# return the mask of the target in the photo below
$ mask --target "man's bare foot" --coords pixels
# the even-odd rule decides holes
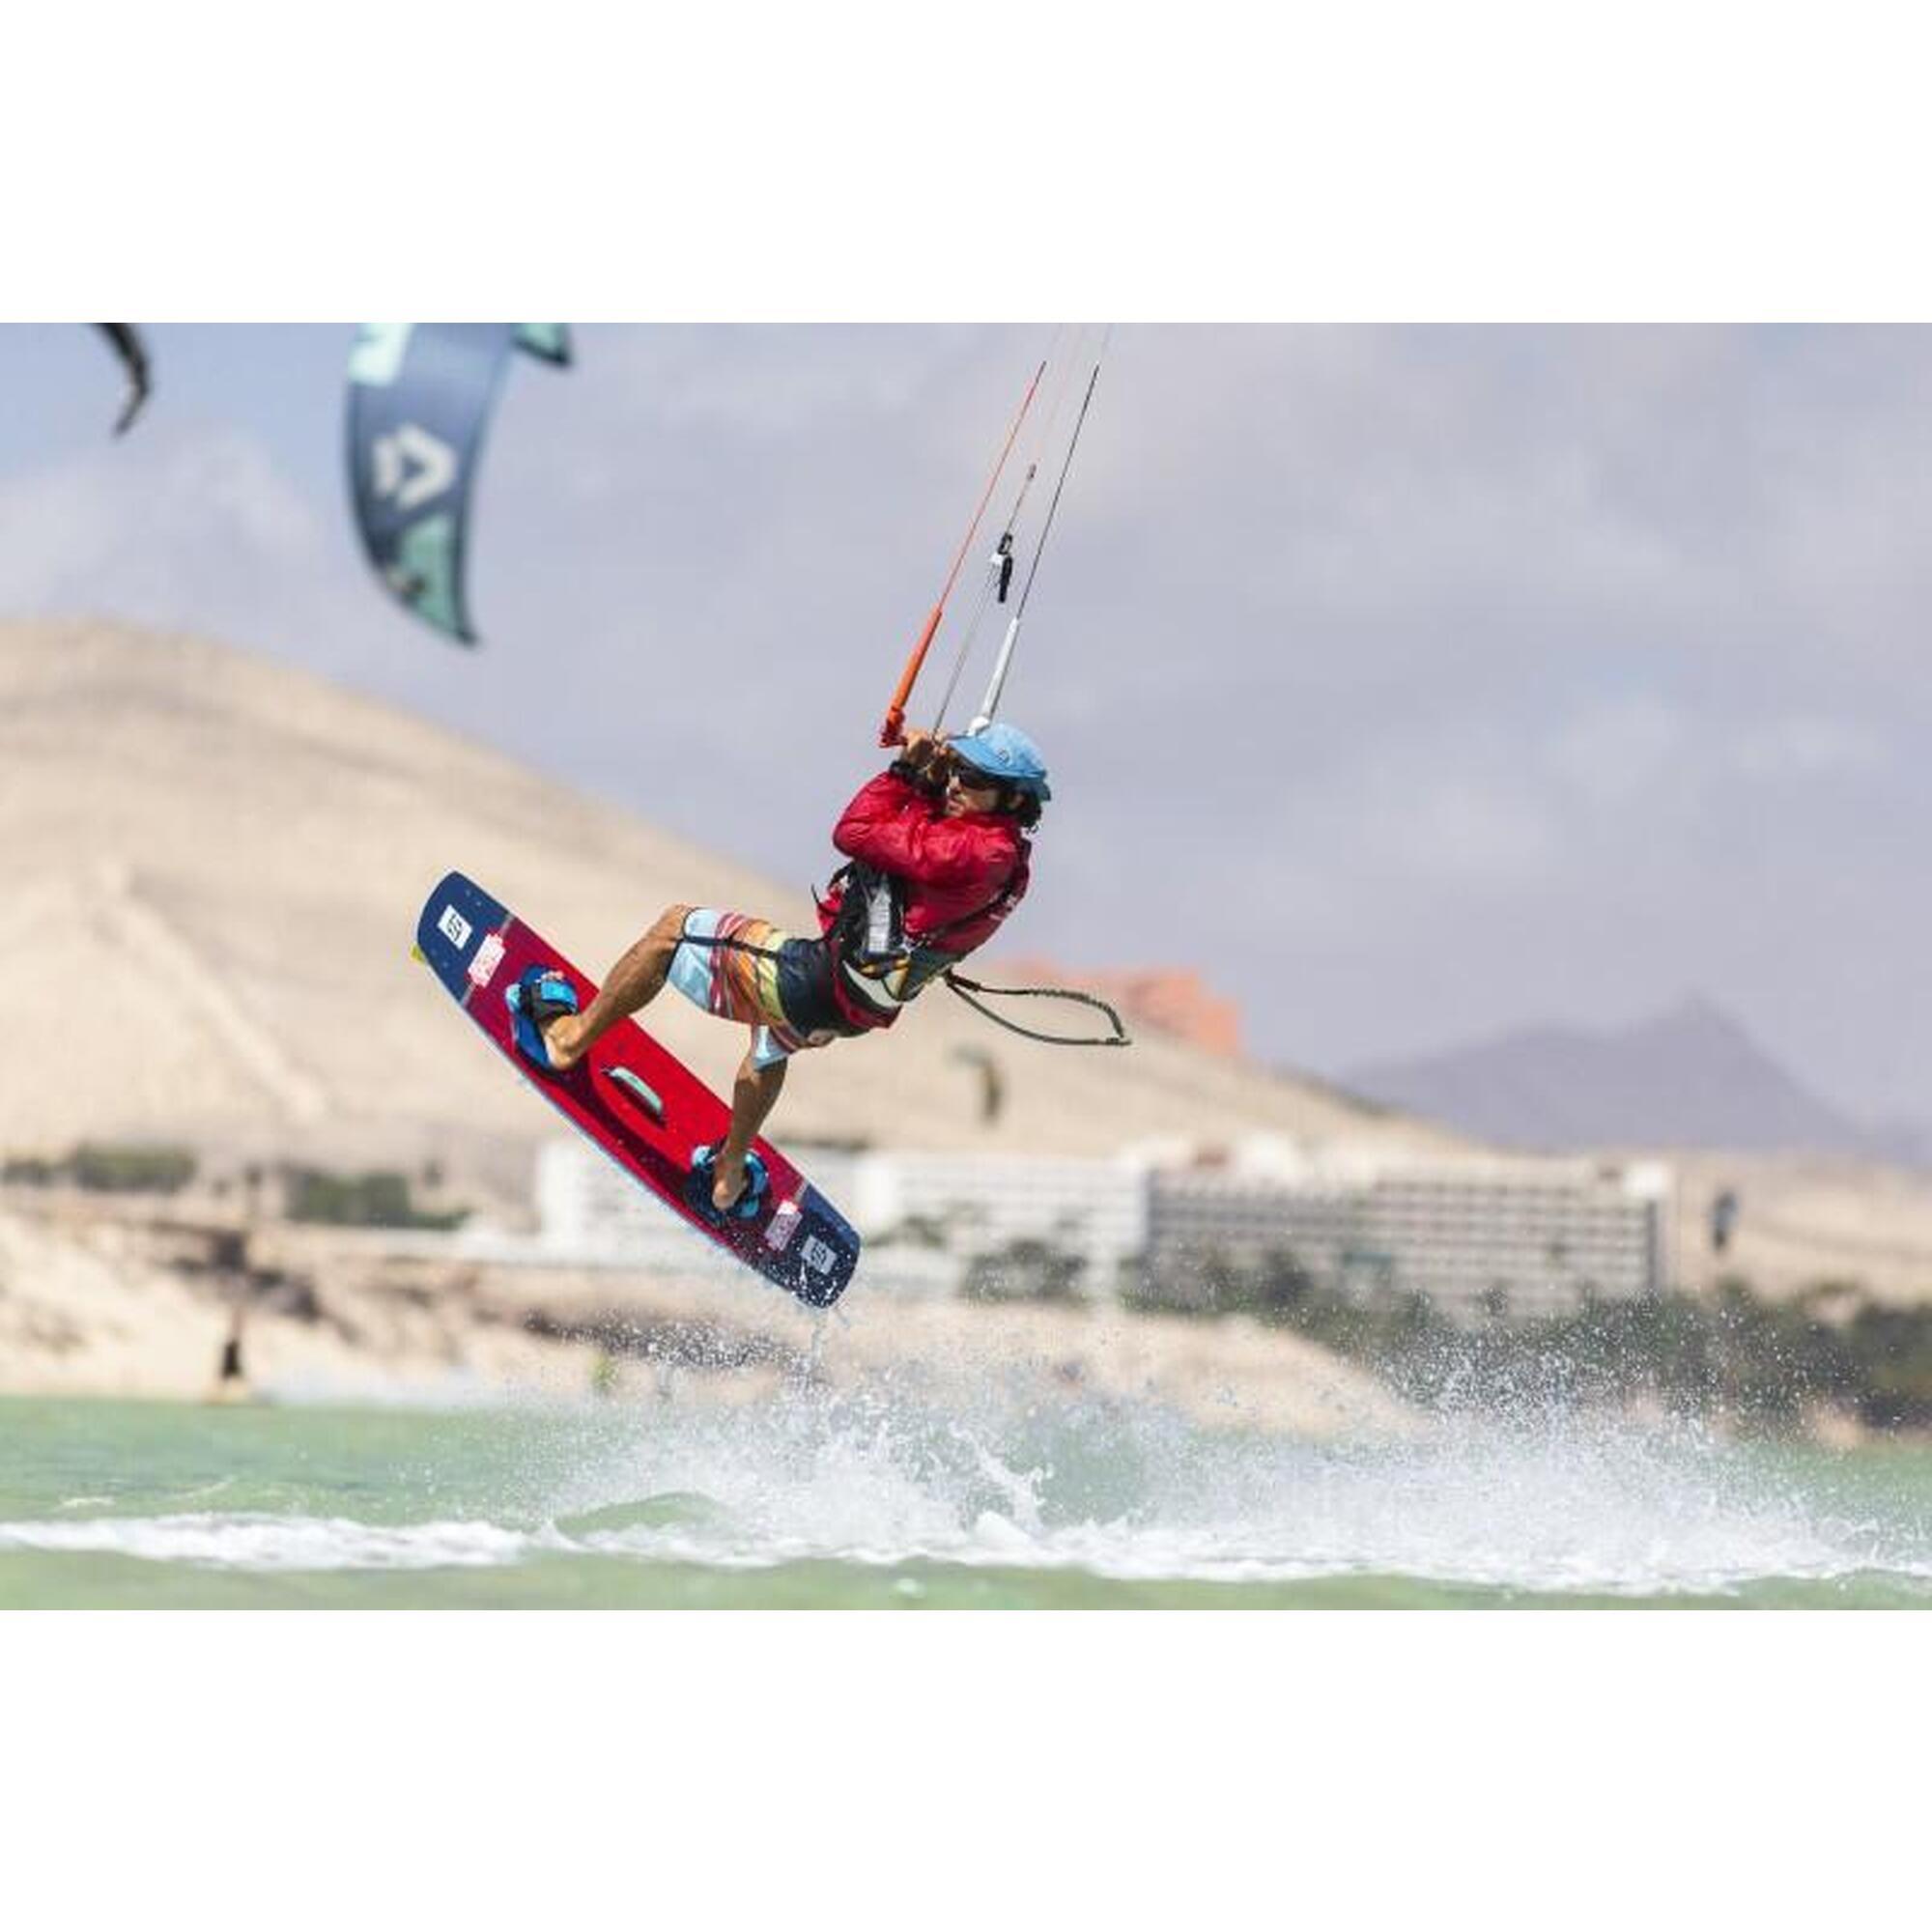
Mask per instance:
[[[551,1065],[557,1071],[569,1070],[582,1056],[582,1050],[578,1042],[581,1032],[581,1015],[559,1014],[537,1028]]]
[[[727,1212],[737,1205],[749,1184],[744,1156],[730,1156],[722,1147],[716,1157],[713,1172],[712,1201],[714,1206],[721,1213]]]
[[[552,1073],[565,1071],[582,1059],[588,1044],[583,1015],[577,1010],[578,994],[567,975],[554,966],[534,965],[526,969],[507,990],[506,1001],[513,1015],[512,1032],[517,1052],[535,1065]]]

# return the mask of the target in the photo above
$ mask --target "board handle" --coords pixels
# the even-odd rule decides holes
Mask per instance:
[[[631,1069],[623,1066],[611,1066],[604,1069],[608,1078],[635,1100],[658,1125],[664,1125],[666,1119],[666,1111],[663,1099],[642,1078]]]

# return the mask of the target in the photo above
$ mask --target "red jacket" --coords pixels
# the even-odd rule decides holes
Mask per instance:
[[[904,934],[911,943],[937,932],[943,952],[963,954],[984,943],[1024,895],[1029,882],[1030,845],[1011,818],[978,811],[947,818],[942,801],[888,770],[868,782],[849,803],[833,832],[834,843],[841,853],[886,871],[903,882]],[[821,925],[829,930],[843,895],[837,888],[820,906]],[[953,930],[943,930],[961,919],[969,922]]]

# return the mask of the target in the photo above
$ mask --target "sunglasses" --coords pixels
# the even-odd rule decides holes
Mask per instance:
[[[951,781],[962,790],[982,791],[1000,790],[1002,781],[961,760],[955,759],[951,769]]]

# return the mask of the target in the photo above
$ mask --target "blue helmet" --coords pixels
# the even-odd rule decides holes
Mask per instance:
[[[1026,733],[1009,724],[994,721],[950,741],[950,749],[959,760],[1044,803],[1052,798],[1045,762],[1037,745]]]

